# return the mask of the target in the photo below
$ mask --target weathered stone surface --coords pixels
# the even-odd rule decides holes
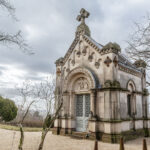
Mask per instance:
[[[56,91],[63,91],[63,108],[58,119],[56,120],[54,126],[59,129],[53,133],[68,134],[75,134],[76,137],[85,137],[85,132],[90,140],[96,138],[103,141],[115,143],[116,142],[120,142],[120,137],[124,136],[126,141],[140,136],[149,135],[150,121],[147,110],[147,99],[146,80],[143,69],[138,68],[128,60],[121,54],[121,49],[119,45],[115,43],[108,43],[105,47],[93,40],[90,36],[90,31],[87,25],[85,24],[84,19],[89,16],[88,12],[82,9],[81,13],[78,19],[81,23],[78,27],[76,37],[65,56],[65,57],[56,61],[56,72],[57,70],[56,81]],[[79,125],[85,127],[80,134],[76,133],[77,127]],[[77,94],[82,97],[80,100],[79,105],[77,105]],[[90,95],[90,101],[86,101],[85,95]],[[77,111],[80,111],[80,120],[77,116]],[[140,60],[140,68],[144,63]],[[57,98],[60,92],[55,92]]]

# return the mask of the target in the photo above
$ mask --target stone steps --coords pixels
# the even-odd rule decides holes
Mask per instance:
[[[70,136],[72,137],[70,138],[81,139],[88,139],[88,133],[86,132],[73,132]]]

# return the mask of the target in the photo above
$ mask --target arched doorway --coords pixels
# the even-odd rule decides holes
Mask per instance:
[[[132,117],[136,114],[136,96],[134,92],[136,91],[136,88],[134,82],[131,80],[129,80],[127,84],[127,88],[129,91],[127,97],[127,102],[128,110],[128,114],[131,118]]]
[[[93,114],[95,111],[95,99],[93,99],[93,94],[91,89],[97,88],[96,87],[96,82],[95,78],[91,72],[91,71],[85,68],[82,68],[80,67],[75,69],[69,73],[65,80],[64,88],[69,94],[70,92],[70,113],[73,117],[75,120],[75,127],[76,131],[84,132],[87,131],[88,126],[88,122],[91,111]]]

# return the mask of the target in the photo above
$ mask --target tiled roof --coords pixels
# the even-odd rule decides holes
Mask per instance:
[[[123,65],[123,66],[138,72],[141,72],[141,70],[137,68],[136,67],[136,66],[131,63],[126,57],[127,56],[122,55],[124,54],[119,53],[118,58],[119,63],[118,61],[118,63],[122,65]]]
[[[93,39],[90,37],[86,35],[83,35],[87,38],[95,45],[100,49],[104,48],[102,47],[104,46],[98,43]]]

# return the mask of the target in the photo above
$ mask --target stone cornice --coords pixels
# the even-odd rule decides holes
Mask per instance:
[[[94,121],[99,122],[112,123],[120,123],[126,121],[131,121],[134,119],[130,118],[122,119],[124,118],[120,119],[105,119],[99,118],[96,120],[90,120],[88,121],[92,121],[96,122]],[[145,118],[147,119],[143,118],[135,118],[134,121],[141,121],[146,120],[144,121],[149,120],[150,120],[150,118]]]
[[[134,70],[128,68],[120,64],[118,64],[118,69],[122,71],[133,75],[139,77],[141,77],[141,73],[138,72]]]
[[[118,91],[127,92],[131,92],[129,90],[125,88],[120,88],[122,87],[118,88],[120,87],[103,87],[105,88],[95,89],[98,91]],[[133,93],[145,96],[145,93],[140,91],[134,91]]]
[[[128,92],[130,91],[125,88],[111,87],[105,87],[103,88],[97,89],[97,91],[121,91]]]
[[[91,41],[86,37],[83,35],[83,39],[93,48],[97,51],[100,52],[102,50],[97,46]]]
[[[101,55],[104,55],[109,53],[113,53],[118,54],[118,50],[114,49],[110,49],[104,50],[102,49],[100,52]]]
[[[120,46],[116,43],[109,42],[108,44],[107,44],[101,49],[100,54],[102,55],[110,53],[113,53],[118,54],[121,50]]]

